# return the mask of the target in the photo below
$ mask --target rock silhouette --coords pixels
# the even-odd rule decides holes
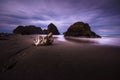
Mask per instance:
[[[101,36],[100,36],[94,32],[90,30],[92,29],[90,28],[89,24],[81,22],[77,22],[75,23],[69,27],[67,31],[64,33],[64,36],[68,36],[81,37],[96,38],[101,38]],[[52,33],[54,35],[59,35],[60,34],[56,26],[52,23],[50,23],[47,28],[49,29],[46,29],[42,30],[41,27],[37,27],[33,25],[25,26],[19,26],[13,30],[13,33],[18,34],[26,35],[27,33],[27,35],[34,34],[47,34]]]
[[[48,34],[49,33],[47,29],[44,29],[43,32],[43,34]]]
[[[49,34],[51,31],[53,35],[59,35],[60,34],[56,26],[52,23],[51,22],[48,26],[48,29],[46,29],[42,30],[41,27],[37,27],[33,25],[25,26],[19,26],[13,30],[13,33],[16,34],[28,35],[33,34]]]
[[[52,32],[54,36],[55,35],[59,35],[60,34],[56,26],[52,23],[51,22],[48,26],[48,33]]]
[[[27,35],[34,34],[42,34],[42,29],[39,27],[37,27],[33,25],[28,25],[30,26],[18,26],[15,30],[14,28],[13,33],[18,34],[26,35],[27,33]]]
[[[77,22],[75,23],[68,28],[68,29],[64,34],[64,36],[69,36],[78,37],[82,37],[95,38],[99,38],[102,36],[97,35],[95,32],[91,31],[91,29],[89,25],[89,24],[81,22]]]

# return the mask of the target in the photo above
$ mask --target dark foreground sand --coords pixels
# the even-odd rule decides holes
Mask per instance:
[[[119,71],[120,65],[120,47],[108,46],[97,45],[93,45],[90,43],[89,42],[85,43],[73,41],[70,40],[65,42],[60,41],[56,40],[55,41],[52,46],[33,46],[32,39],[34,38],[31,36],[27,36],[16,35],[9,37],[9,39],[1,40],[0,41],[0,80],[120,80],[120,75],[119,77],[120,69]]]

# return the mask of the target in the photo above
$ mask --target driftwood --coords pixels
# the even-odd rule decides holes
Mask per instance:
[[[43,45],[43,46],[47,45],[51,45],[53,42],[54,41],[52,33],[49,33],[48,35],[44,37],[40,36],[39,36],[35,39],[34,39],[33,43],[34,41],[35,46],[39,45]]]

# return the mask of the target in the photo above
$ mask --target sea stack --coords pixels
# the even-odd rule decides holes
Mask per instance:
[[[68,28],[68,29],[64,34],[64,36],[69,36],[76,37],[80,37],[93,38],[101,38],[101,36],[100,36],[94,32],[90,30],[92,29],[90,28],[89,24],[82,22],[77,22],[75,23]]]
[[[54,36],[55,35],[59,35],[60,34],[56,26],[52,23],[51,22],[48,26],[48,33],[52,32]]]

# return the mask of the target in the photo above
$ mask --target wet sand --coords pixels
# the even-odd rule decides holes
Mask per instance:
[[[93,42],[83,41],[83,42],[70,39],[67,41],[58,41],[56,37],[55,40],[55,42],[50,46],[34,46],[32,42],[33,38],[33,36],[29,36],[23,35],[25,36],[19,35],[10,36],[8,40],[0,40],[0,51],[1,49],[0,56],[0,80],[118,80],[120,79],[119,75],[120,55],[120,47],[110,46],[104,45],[93,45],[92,46]]]

